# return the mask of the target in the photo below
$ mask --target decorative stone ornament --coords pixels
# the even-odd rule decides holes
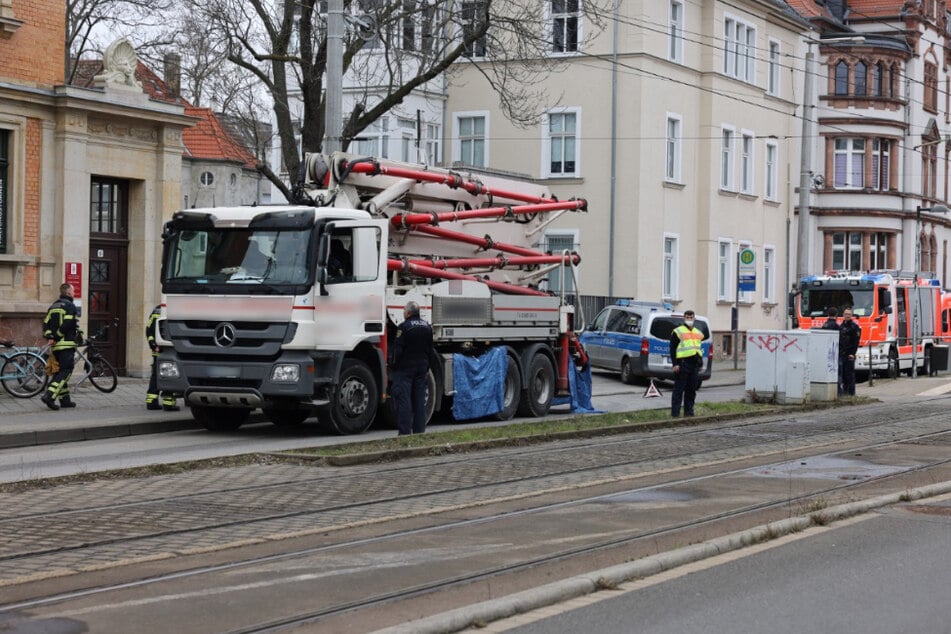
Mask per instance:
[[[121,38],[109,45],[104,54],[103,61],[103,72],[94,77],[94,85],[98,88],[113,88],[123,90],[131,90],[142,91],[142,85],[135,77],[138,60],[138,56],[129,40],[125,38]]]

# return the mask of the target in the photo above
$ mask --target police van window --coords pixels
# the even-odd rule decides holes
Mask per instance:
[[[597,316],[595,320],[591,326],[590,325],[590,330],[597,331],[603,330],[608,319],[610,313],[610,309],[603,309]]]
[[[625,330],[628,334],[633,334],[635,335],[640,334],[641,326],[641,319],[639,315],[633,313],[628,315],[628,318]]]
[[[608,322],[607,330],[613,332],[626,332],[626,327],[628,316],[629,314],[625,311],[615,309],[611,311],[611,315]]]

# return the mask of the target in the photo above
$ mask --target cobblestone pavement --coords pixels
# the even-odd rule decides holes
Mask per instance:
[[[101,481],[0,495],[0,586],[145,561],[222,549],[238,545],[330,531],[402,517],[419,515],[602,483],[627,480],[648,474],[756,456],[784,456],[800,450],[864,445],[948,431],[945,400],[936,398],[911,407],[901,403],[876,404],[686,429],[657,431],[603,439],[554,443],[528,448],[513,448],[468,455],[409,460],[395,464],[341,468],[271,464],[194,471],[176,475]]]

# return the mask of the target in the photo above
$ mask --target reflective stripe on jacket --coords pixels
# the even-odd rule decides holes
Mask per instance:
[[[680,325],[674,331],[680,341],[675,354],[677,360],[697,355],[702,357],[702,349],[701,345],[704,337],[702,332],[696,329],[688,329],[685,325]]]

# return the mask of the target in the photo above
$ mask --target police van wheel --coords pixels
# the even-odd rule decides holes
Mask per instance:
[[[517,411],[520,416],[529,417],[542,417],[548,413],[554,396],[555,386],[555,377],[552,362],[545,354],[537,353],[532,358],[529,364],[528,370],[525,374],[521,396]]]
[[[631,361],[629,357],[625,357],[622,361],[621,366],[621,379],[624,384],[633,384],[636,382],[637,378],[633,370]]]
[[[517,363],[514,358],[510,355],[508,360],[508,364],[504,384],[504,404],[502,410],[493,415],[496,420],[503,421],[512,419],[516,414],[519,404],[522,389],[520,371]]]
[[[379,402],[379,391],[373,374],[363,362],[355,359],[344,359],[339,379],[331,404],[318,408],[318,416],[322,421],[330,423],[336,433],[341,435],[360,434],[367,430],[372,423],[377,411]]]

